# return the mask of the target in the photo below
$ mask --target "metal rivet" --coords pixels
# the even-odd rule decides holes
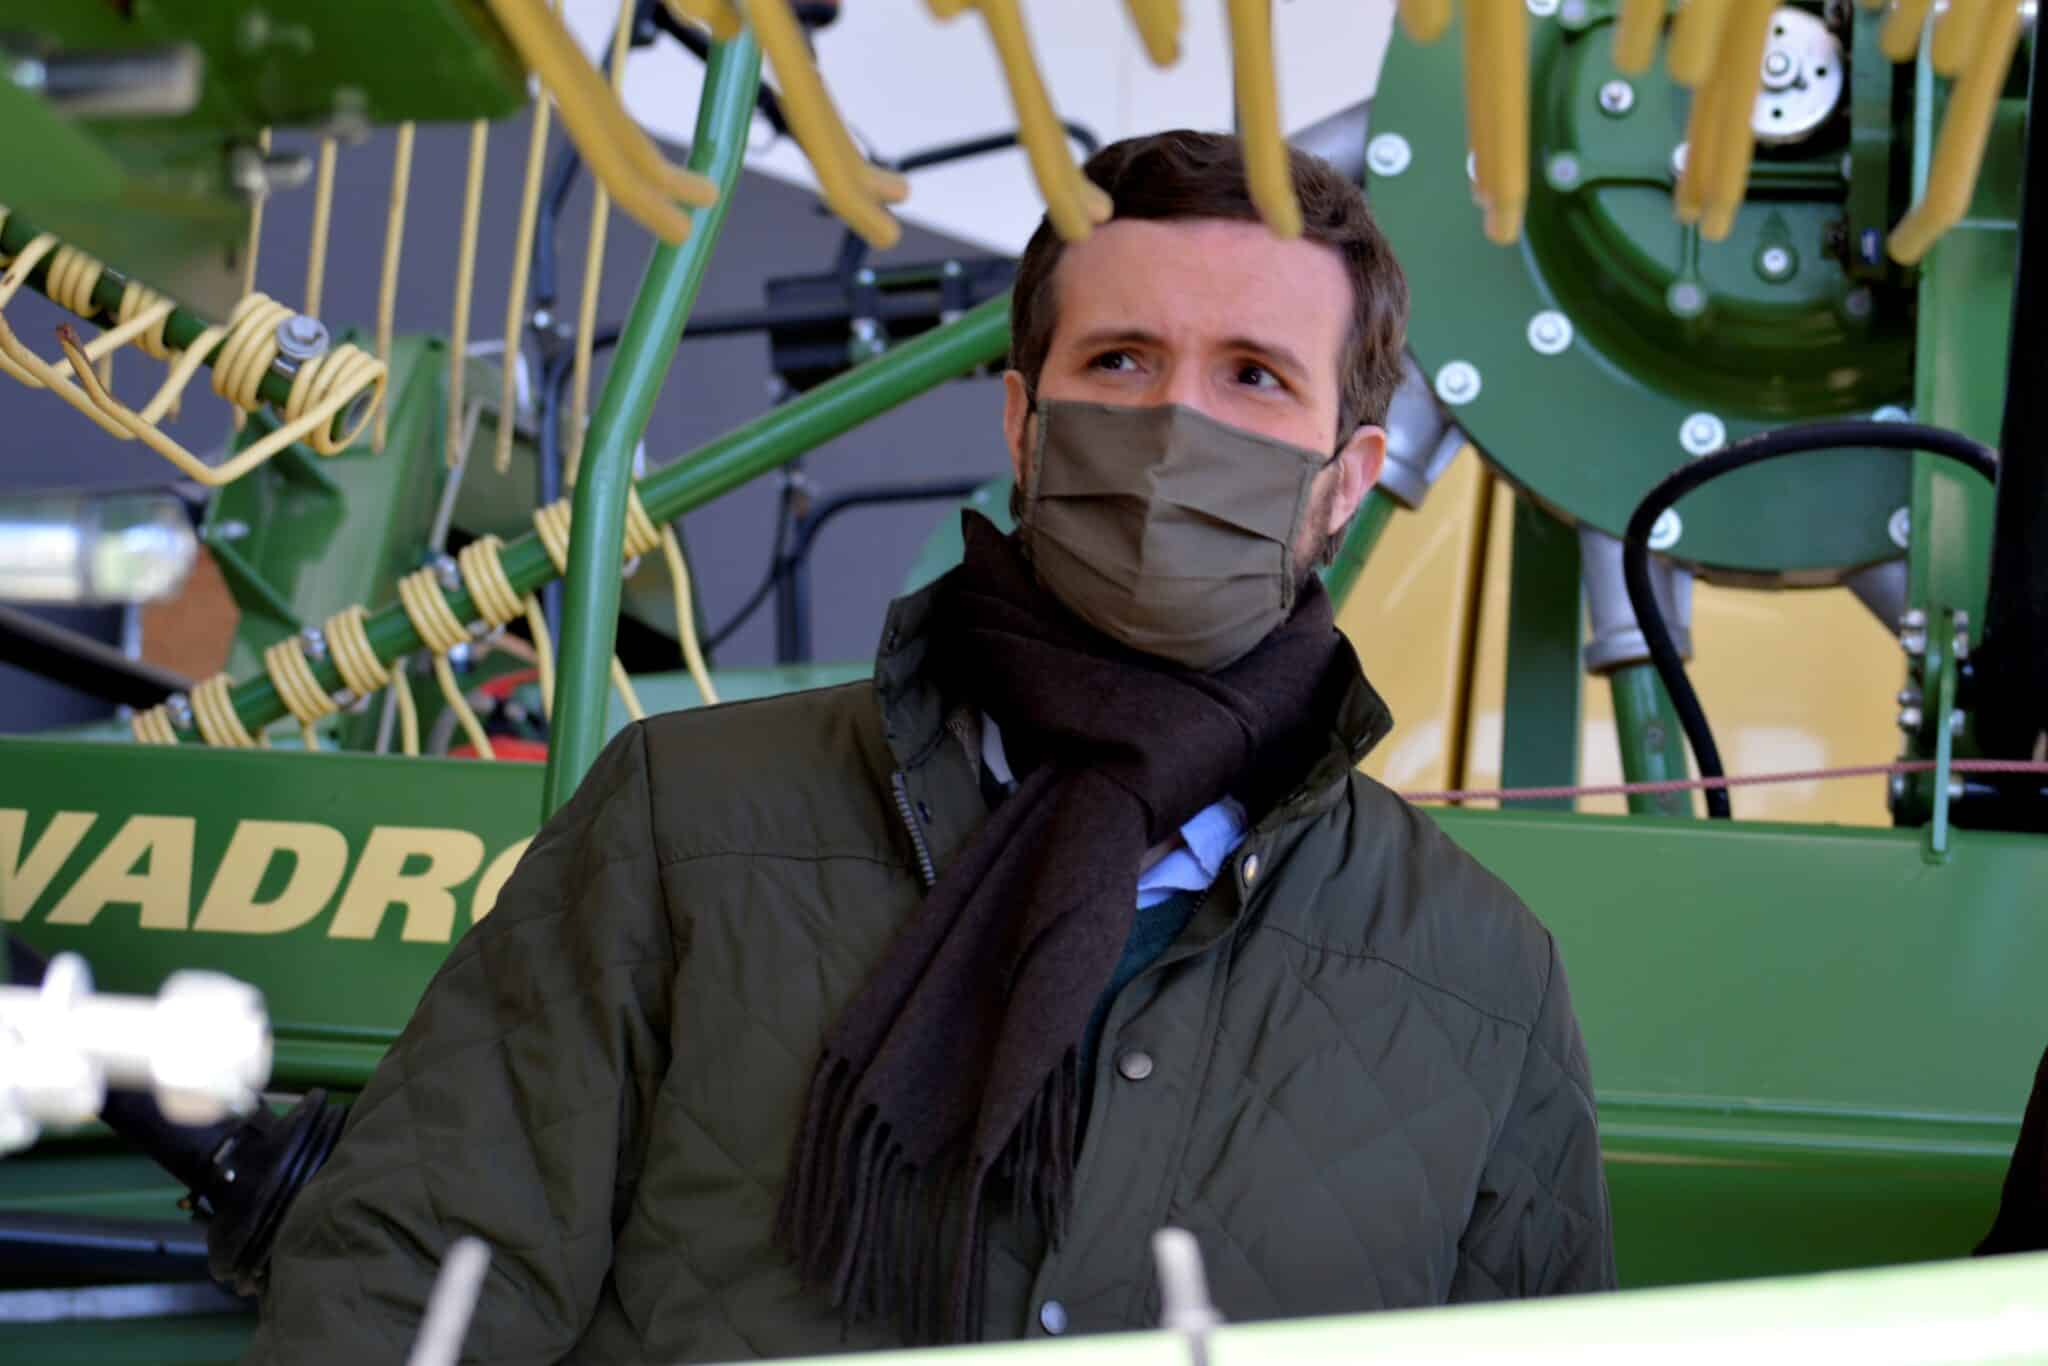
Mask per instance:
[[[1758,270],[1766,279],[1775,281],[1784,279],[1792,273],[1794,266],[1793,254],[1783,246],[1770,246],[1760,252],[1757,261]]]
[[[1869,288],[1859,287],[1850,291],[1843,299],[1843,310],[1850,319],[1861,320],[1870,316],[1874,305],[1874,298]]]
[[[1048,1335],[1057,1336],[1064,1334],[1068,1325],[1068,1315],[1063,1305],[1057,1300],[1048,1299],[1042,1304],[1039,1315],[1039,1320],[1042,1328]]]
[[[1878,407],[1872,414],[1872,421],[1901,422],[1909,420],[1910,412],[1907,408],[1896,404],[1889,404]]]
[[[1578,185],[1581,174],[1581,166],[1576,156],[1570,153],[1558,153],[1550,158],[1546,165],[1546,176],[1552,187],[1561,190],[1570,190]]]
[[[1532,349],[1543,355],[1561,354],[1571,346],[1574,335],[1572,324],[1564,313],[1554,310],[1545,310],[1534,315],[1527,326],[1527,339]]]
[[[1681,426],[1680,441],[1682,448],[1690,455],[1700,457],[1719,449],[1726,441],[1726,426],[1717,415],[1706,412],[1696,412],[1688,417]]]
[[[1887,532],[1891,541],[1902,550],[1910,548],[1911,520],[1909,507],[1901,506],[1892,513],[1887,522]]]
[[[1702,313],[1706,305],[1706,292],[1694,281],[1682,280],[1673,283],[1666,291],[1666,302],[1668,310],[1675,316],[1681,318],[1693,318]]]
[[[1651,550],[1664,551],[1676,545],[1682,536],[1682,520],[1675,509],[1666,509],[1653,525],[1646,543]]]
[[[1633,108],[1635,97],[1632,85],[1625,80],[1615,79],[1606,82],[1601,86],[1597,97],[1600,108],[1609,115],[1619,117],[1628,114]]]
[[[1374,173],[1383,176],[1396,176],[1406,170],[1412,161],[1412,149],[1406,138],[1397,133],[1386,132],[1374,136],[1369,142],[1367,152],[1367,164]]]
[[[1481,388],[1481,377],[1475,366],[1463,360],[1452,360],[1439,369],[1434,382],[1435,392],[1443,402],[1455,406],[1467,403],[1477,397]]]
[[[1910,734],[1919,731],[1923,721],[1923,713],[1919,707],[1908,706],[1900,709],[1897,718],[1897,724],[1902,731]]]
[[[1137,1082],[1145,1080],[1153,1073],[1154,1063],[1149,1054],[1140,1050],[1132,1050],[1121,1055],[1117,1062],[1118,1071],[1126,1080]]]

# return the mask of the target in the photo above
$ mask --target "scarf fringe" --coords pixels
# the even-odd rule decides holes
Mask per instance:
[[[986,1307],[989,1208],[1001,1187],[1007,1186],[1012,1219],[1035,1221],[1054,1248],[1063,1244],[1070,1212],[1079,1103],[1078,1056],[1070,1047],[995,1155],[963,1158],[958,1146],[922,1162],[912,1159],[904,1141],[877,1119],[873,1103],[856,1104],[853,1073],[846,1059],[829,1059],[816,1074],[777,1221],[777,1235],[806,1282],[825,1291],[848,1325],[873,1319],[888,1322],[911,1344],[979,1341]],[[952,1241],[950,1264],[941,1265],[940,1250]]]

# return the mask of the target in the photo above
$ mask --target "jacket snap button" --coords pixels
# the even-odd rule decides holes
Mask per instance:
[[[1135,1082],[1144,1080],[1152,1074],[1154,1067],[1153,1059],[1144,1051],[1134,1050],[1125,1053],[1118,1059],[1117,1066],[1120,1073],[1125,1079]]]
[[[1048,1335],[1057,1336],[1064,1334],[1068,1325],[1068,1315],[1063,1305],[1057,1300],[1049,1299],[1042,1304],[1039,1316],[1041,1326]]]
[[[1255,852],[1247,855],[1241,865],[1242,880],[1248,886],[1255,882],[1259,874],[1260,868],[1260,858]]]

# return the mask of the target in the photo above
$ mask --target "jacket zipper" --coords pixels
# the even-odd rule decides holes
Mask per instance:
[[[901,769],[892,774],[891,783],[896,808],[912,841],[918,862],[920,875],[927,890],[936,883],[936,868],[924,836],[917,821],[908,789],[906,775]]]

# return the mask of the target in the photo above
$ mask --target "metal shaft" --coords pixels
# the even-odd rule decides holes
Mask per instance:
[[[615,644],[620,588],[619,570],[633,456],[669,368],[717,240],[742,165],[760,74],[760,50],[749,34],[712,47],[689,163],[690,169],[708,175],[720,188],[715,204],[695,214],[690,236],[680,245],[656,244],[591,420],[576,488],[560,629],[561,645],[542,814],[543,821],[568,800],[603,745],[608,666]]]

